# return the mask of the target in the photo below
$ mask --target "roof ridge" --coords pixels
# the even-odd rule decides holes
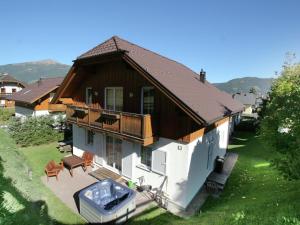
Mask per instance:
[[[194,73],[194,74],[198,76],[200,75],[188,67],[184,65],[184,64],[177,61],[169,58],[158,53],[150,50],[138,45],[124,39],[117,36],[114,36],[114,38],[120,39],[120,40],[128,43],[129,44],[133,45],[142,49],[158,56],[166,59],[167,60],[172,61],[186,68]]]
[[[113,36],[109,38],[103,42],[94,47],[88,51],[81,54],[76,58],[79,59],[83,56],[89,52],[91,52],[100,46],[112,40],[113,42],[114,40],[115,46],[118,52],[118,46],[117,46],[115,41],[114,38],[114,37],[118,37],[117,36]],[[90,57],[94,57],[92,56],[87,56]]]
[[[119,38],[117,36],[113,36],[112,38],[116,47],[117,51],[119,51],[119,49],[118,45],[116,41],[116,38]]]

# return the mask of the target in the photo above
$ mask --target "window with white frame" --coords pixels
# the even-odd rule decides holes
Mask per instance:
[[[148,147],[146,147],[142,146],[141,151],[141,161],[142,165],[146,166],[147,168],[151,168],[152,160],[152,148]]]
[[[119,111],[123,111],[123,88],[121,87],[109,87],[105,88],[105,108],[108,110]]]
[[[86,142],[88,145],[92,145],[94,141],[94,134],[91,130],[87,130],[86,133]]]

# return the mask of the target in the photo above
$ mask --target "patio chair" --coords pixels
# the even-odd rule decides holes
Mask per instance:
[[[61,162],[58,166],[52,159],[50,162],[49,161],[45,168],[45,172],[47,176],[47,181],[49,181],[49,177],[55,176],[57,181],[58,179],[58,175],[60,171],[64,168],[62,163]]]
[[[93,160],[94,154],[93,154],[89,152],[85,151],[82,156],[82,158],[84,161],[84,166],[86,169],[88,165],[89,166],[93,167]]]

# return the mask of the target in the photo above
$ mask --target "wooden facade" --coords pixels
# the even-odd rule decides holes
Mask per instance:
[[[27,108],[35,111],[39,111],[46,110],[50,112],[65,112],[67,107],[66,106],[65,104],[70,104],[73,102],[69,99],[62,99],[61,102],[63,103],[55,104],[51,104],[51,100],[50,93],[44,96],[43,96],[33,103],[28,103],[17,101],[16,101],[15,105],[18,106]]]
[[[73,99],[73,106],[84,107],[89,111],[87,114],[90,119],[93,115],[93,111],[98,110],[97,117],[105,108],[105,88],[110,87],[123,87],[123,102],[122,119],[125,120],[126,113],[138,115],[139,120],[132,119],[135,117],[127,117],[128,124],[139,123],[145,115],[141,115],[142,88],[154,86],[142,76],[121,58],[115,58],[110,61],[101,63],[93,62],[86,64],[76,65],[74,77],[70,85],[64,91],[64,95],[59,97],[69,98]],[[150,115],[146,116],[149,124],[146,126],[151,127],[152,135],[147,136],[148,140],[151,136],[153,141],[157,137],[162,137],[185,142],[189,142],[187,136],[203,127],[198,124],[189,116],[184,112],[159,90],[154,87],[154,112]],[[92,103],[88,105],[86,103],[86,88],[92,88]],[[138,133],[145,128],[140,127],[136,132]],[[147,141],[147,144],[151,144],[151,141]],[[142,135],[138,138],[145,138]],[[116,132],[120,134],[122,130]]]

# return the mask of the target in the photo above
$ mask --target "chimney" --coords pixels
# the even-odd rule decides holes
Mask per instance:
[[[205,83],[206,77],[206,72],[202,69],[201,68],[199,80],[203,83]]]
[[[42,82],[42,78],[41,76],[37,83],[38,85],[39,86],[40,86]]]

